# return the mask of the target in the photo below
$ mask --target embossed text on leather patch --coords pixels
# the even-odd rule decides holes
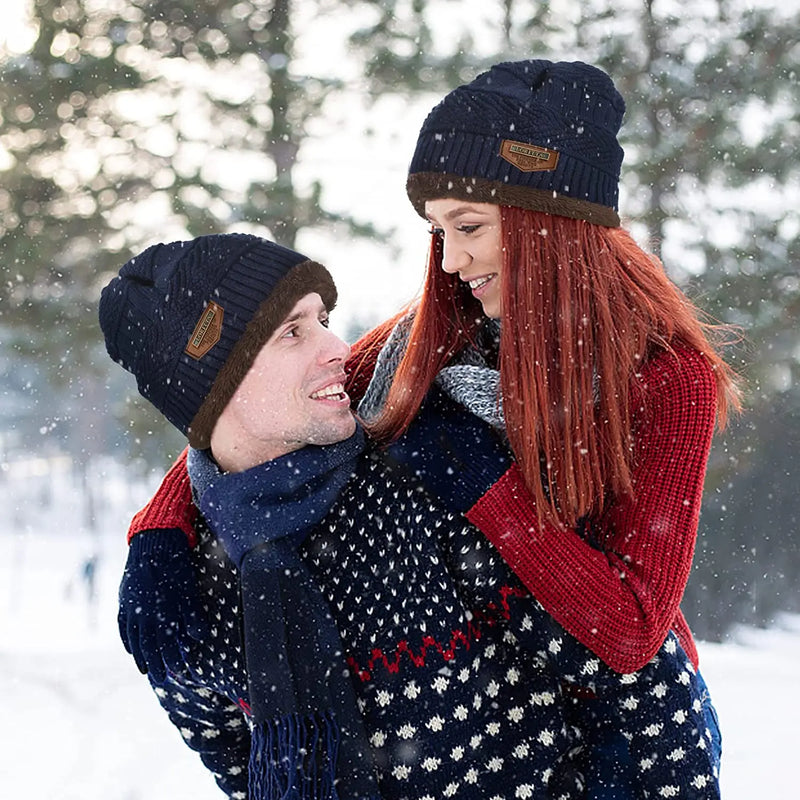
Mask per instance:
[[[522,171],[526,172],[541,171],[547,171],[555,169],[560,155],[557,151],[531,144],[509,140],[502,140],[500,152],[501,157]]]
[[[200,359],[209,352],[212,347],[220,340],[224,313],[224,309],[215,302],[210,301],[202,313],[185,349],[186,353],[196,359]]]

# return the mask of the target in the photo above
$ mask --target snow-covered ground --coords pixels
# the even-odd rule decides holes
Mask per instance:
[[[75,515],[66,512],[59,518],[43,513],[41,518],[55,521],[44,530],[28,522],[0,533],[0,798],[43,800],[210,800],[223,797],[196,757],[181,741],[116,636],[115,589],[125,558],[124,521],[140,502],[140,491],[124,495],[104,521],[102,538],[74,531]],[[800,712],[800,618],[785,616],[774,630],[741,629],[725,644],[700,643],[702,668],[720,714],[724,740],[723,797],[727,800],[794,800],[798,795],[794,762]],[[98,554],[94,603],[90,603],[84,567],[89,554]],[[30,508],[19,519],[36,519]]]

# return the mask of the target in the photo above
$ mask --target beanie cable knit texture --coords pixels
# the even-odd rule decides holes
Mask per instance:
[[[552,62],[544,60],[499,63],[470,83],[451,91],[430,113],[422,126],[409,171],[407,193],[417,212],[424,217],[425,200],[448,198],[515,206],[575,218],[611,227],[618,226],[618,187],[623,151],[616,138],[626,106],[609,76],[598,68],[579,62]]]

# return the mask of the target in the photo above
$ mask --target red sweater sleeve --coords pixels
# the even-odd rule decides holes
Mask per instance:
[[[188,537],[190,546],[194,547],[196,540],[193,524],[198,513],[192,502],[191,487],[186,466],[186,459],[188,447],[178,457],[163,479],[155,495],[132,519],[128,533],[128,543],[137,534],[143,531],[164,528],[180,528]]]
[[[187,536],[190,546],[194,547],[196,540],[193,524],[198,512],[192,502],[191,486],[186,467],[186,448],[179,456],[164,478],[152,499],[132,519],[128,532],[128,543],[137,534],[143,531],[164,528],[180,528]],[[391,329],[391,325],[385,324],[364,336],[353,346],[345,367],[348,377],[346,388],[354,404],[361,400],[372,375],[379,350]]]
[[[663,352],[644,365],[638,387],[635,391],[633,495],[616,499],[593,524],[593,534],[599,538],[604,550],[597,550],[573,530],[538,524],[533,501],[515,464],[468,512],[467,517],[488,537],[543,607],[566,629],[617,672],[633,672],[652,660],[671,627],[676,630],[690,658],[697,664],[697,651],[679,607],[690,571],[698,526],[704,477],[716,415],[716,384],[710,366],[701,354],[676,347],[677,356]]]

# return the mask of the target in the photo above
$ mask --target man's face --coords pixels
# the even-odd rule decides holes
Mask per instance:
[[[245,456],[245,468],[286,454],[309,444],[323,445],[343,441],[355,431],[355,421],[350,410],[350,400],[344,389],[344,363],[350,347],[328,329],[328,313],[319,295],[311,292],[298,302],[262,348],[250,369],[217,421],[211,440],[212,451],[224,468],[231,469],[224,461],[222,450],[230,451],[231,447],[241,456]]]

